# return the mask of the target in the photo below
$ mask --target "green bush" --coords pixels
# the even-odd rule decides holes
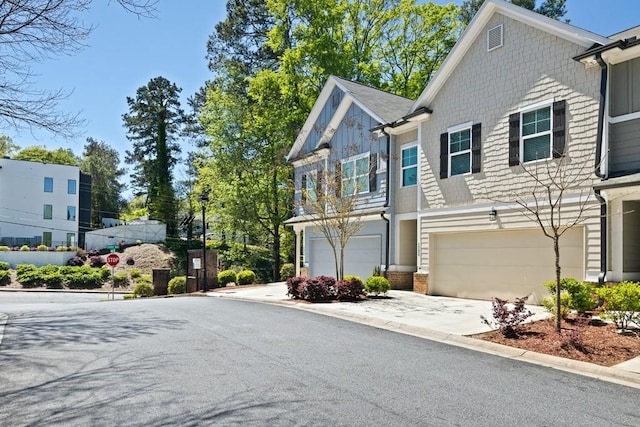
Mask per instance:
[[[125,294],[124,296],[123,294],[123,299],[127,300],[128,299],[135,299],[136,297],[136,295],[134,294]]]
[[[38,245],[36,249],[38,250],[36,251],[48,251],[48,247],[46,245],[42,244],[40,245]]]
[[[0,251],[4,252],[9,251],[11,250],[9,246],[4,245],[0,245]]]
[[[186,292],[186,276],[176,276],[169,281],[168,286],[168,294],[178,294]]]
[[[1,270],[0,268],[0,286],[4,286],[9,284],[11,279],[10,275],[10,271],[6,270]]]
[[[129,283],[129,277],[127,273],[125,272],[118,272],[113,275],[113,283],[114,287],[128,287]]]
[[[0,270],[9,270],[10,268],[10,264],[8,262],[0,261]]]
[[[256,275],[253,271],[249,270],[244,270],[237,273],[237,284],[240,285],[245,285],[252,284],[256,282]]]
[[[390,289],[390,285],[389,281],[385,278],[381,276],[372,276],[367,278],[365,283],[364,288],[367,293],[372,293],[375,295],[384,294]]]
[[[135,268],[131,268],[133,269],[129,269],[129,273],[131,278],[135,280],[136,279],[142,276],[142,270]]]
[[[70,249],[66,246],[57,246],[56,249],[56,251],[61,252],[67,251]]]
[[[355,283],[358,283],[363,284],[363,282],[360,276],[352,275],[345,275],[343,278],[343,280],[348,281],[355,281]]]
[[[227,286],[227,284],[231,283],[235,283],[237,280],[237,276],[235,271],[231,270],[226,270],[219,272],[217,277],[218,279],[218,286],[223,287]]]
[[[625,330],[631,322],[640,327],[640,284],[638,283],[625,281],[612,286],[600,288],[596,290],[597,294],[604,300],[604,312],[601,317],[608,319],[613,320],[618,328]]]
[[[561,296],[561,314],[562,318],[566,318],[570,310],[574,310],[579,313],[584,313],[591,310],[596,306],[596,302],[594,298],[594,289],[593,285],[587,282],[581,282],[571,278],[562,278],[560,282]],[[553,313],[557,312],[555,311],[556,281],[551,281],[543,284],[549,291],[552,297],[543,299],[543,306]]]
[[[32,288],[39,287],[43,286],[44,282],[42,276],[40,272],[36,266],[32,264],[21,264],[16,267],[16,274],[18,282],[25,288]]]
[[[139,275],[135,280],[136,284],[152,284],[152,277],[149,275]]]
[[[139,283],[134,287],[133,294],[137,297],[152,297],[154,294],[154,288],[148,283]]]
[[[64,278],[66,285],[71,289],[94,289],[102,287],[103,282],[101,273],[96,269],[90,269],[91,271],[87,271],[81,267],[77,267],[76,271],[65,275]]]
[[[30,251],[30,247],[27,245],[22,245],[19,250],[22,251]]]
[[[63,289],[64,278],[62,274],[57,271],[55,272],[47,273],[42,275],[43,282],[48,289]]]
[[[295,276],[295,265],[291,263],[286,263],[281,266],[280,271],[280,279],[282,280],[286,280]]]
[[[100,273],[104,282],[110,279],[111,277],[111,271],[112,267],[109,267],[111,266],[105,264],[101,267],[100,268]]]

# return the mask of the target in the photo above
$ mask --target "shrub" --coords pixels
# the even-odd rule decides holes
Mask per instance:
[[[152,284],[152,277],[149,275],[141,275],[135,279],[135,282],[138,284]]]
[[[280,271],[280,276],[281,280],[286,280],[295,276],[295,265],[291,263],[286,263],[281,266]]]
[[[133,258],[134,257],[127,257],[125,262],[126,262],[127,265],[131,266],[135,264],[135,262]]]
[[[525,308],[525,303],[529,296],[525,296],[520,298],[516,298],[512,308],[507,307],[508,301],[497,298],[493,298],[492,303],[492,314],[493,320],[491,321],[481,315],[482,322],[493,328],[497,327],[504,336],[510,338],[516,338],[519,336],[520,328],[527,318],[531,317],[533,313]]]
[[[0,269],[0,286],[4,286],[9,284],[11,279],[10,275],[10,271]]]
[[[81,267],[75,271],[65,275],[64,278],[66,285],[71,289],[93,289],[100,288],[103,284],[102,275],[98,270],[85,269]]]
[[[134,294],[125,294],[124,296],[123,294],[123,299],[127,300],[128,299],[135,299],[136,297],[136,295]]]
[[[100,273],[102,277],[103,281],[109,280],[111,277],[111,269],[113,268],[105,264],[101,267],[100,268]]]
[[[256,282],[256,275],[253,271],[249,270],[244,270],[237,273],[237,284],[240,285],[245,285],[252,284]]]
[[[113,283],[114,287],[128,287],[129,283],[129,277],[127,273],[125,272],[118,272],[113,275]]]
[[[88,253],[86,254],[89,258],[97,256],[100,256],[100,251],[96,249],[92,249],[86,252]]]
[[[372,276],[381,276],[381,269],[379,265],[375,265],[373,269]]]
[[[346,300],[354,300],[359,298],[363,293],[364,289],[362,281],[355,277],[338,281],[333,287],[333,293],[336,299],[341,301]]]
[[[67,261],[66,265],[71,266],[80,266],[84,265],[84,263],[83,259],[79,256],[74,256]]]
[[[10,247],[5,245],[0,245],[0,251],[4,252],[6,251],[10,251]]]
[[[42,286],[44,283],[41,274],[36,266],[32,264],[21,264],[16,267],[16,274],[18,282],[25,288],[33,288]]]
[[[613,320],[618,328],[625,331],[631,322],[640,327],[640,283],[624,281],[620,283],[612,286],[600,288],[596,290],[597,294],[604,300],[604,312],[601,317],[608,319]]]
[[[31,250],[29,246],[25,245],[22,245],[19,249],[19,251],[29,251]]]
[[[133,294],[137,297],[152,297],[154,294],[154,290],[152,286],[148,283],[139,283],[134,287]]]
[[[142,276],[142,270],[135,268],[131,268],[129,271],[130,277],[135,280]]]
[[[327,281],[321,279],[315,278],[307,278],[299,287],[298,291],[301,299],[313,302],[323,301],[330,300],[331,294],[327,285]]]
[[[59,271],[53,272],[42,274],[42,278],[45,285],[48,289],[63,289],[64,277]]]
[[[177,294],[186,292],[186,276],[176,276],[169,281],[168,286],[168,294]]]
[[[289,278],[286,282],[288,291],[287,294],[290,297],[294,299],[300,299],[299,289],[300,285],[306,280],[306,277],[298,276]]]
[[[314,278],[325,285],[330,292],[331,290],[336,283],[336,279],[335,278],[330,276],[329,276],[322,275],[314,277]]]
[[[9,270],[10,268],[10,264],[8,262],[0,261],[0,271],[3,270]]]
[[[62,252],[67,251],[70,249],[66,246],[58,246],[57,248],[56,246],[56,251]]]
[[[237,280],[237,276],[235,271],[231,270],[225,270],[218,273],[218,284],[220,287],[224,287],[228,284],[233,282],[234,284]]]
[[[390,284],[388,280],[384,277],[380,276],[372,276],[367,278],[364,286],[364,290],[368,293],[372,293],[376,296],[380,294],[385,294],[390,288]]]
[[[592,284],[578,281],[572,278],[562,278],[560,282],[561,298],[561,317],[565,319],[571,309],[579,313],[584,313],[591,310],[595,307],[596,303],[594,299],[594,288]],[[551,298],[545,298],[542,305],[553,313],[557,312],[555,309],[556,281],[551,281],[544,284],[551,294]]]
[[[89,264],[90,266],[95,268],[99,268],[106,264],[106,263],[102,256],[98,255],[96,256],[90,256],[89,261],[90,259]]]
[[[40,245],[38,245],[36,249],[38,251],[48,251],[49,248],[46,245],[42,244]]]

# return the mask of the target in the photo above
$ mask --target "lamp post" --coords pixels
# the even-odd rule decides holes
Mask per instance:
[[[206,219],[205,214],[206,208],[206,204],[209,200],[208,195],[202,195],[198,197],[198,199],[202,206],[202,223],[203,241],[203,245],[202,254],[204,267],[203,270],[203,291],[206,292],[208,291],[207,271],[206,243]]]

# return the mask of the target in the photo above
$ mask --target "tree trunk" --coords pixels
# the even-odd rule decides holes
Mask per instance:
[[[555,259],[556,285],[556,317],[555,328],[557,333],[561,333],[561,268],[560,263],[559,240],[559,236],[555,235],[553,241],[554,245]]]

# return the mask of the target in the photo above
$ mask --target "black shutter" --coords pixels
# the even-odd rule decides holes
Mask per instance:
[[[372,153],[374,154],[370,154],[369,161],[369,191],[374,193],[377,189],[377,157],[378,157],[377,153]]]
[[[306,175],[302,175],[301,184],[301,199],[303,204],[307,203],[306,202],[307,195],[306,192],[307,179],[307,175],[305,174]]]
[[[562,100],[553,103],[553,158],[558,158],[564,156],[566,141],[566,100]]]
[[[342,176],[341,175],[341,164],[338,160],[335,165],[335,179],[334,183],[335,189],[335,193],[336,197],[341,197]]]
[[[471,144],[472,154],[471,169],[472,173],[477,173],[481,171],[481,124],[477,123],[472,126],[472,140]]]
[[[448,177],[448,166],[449,144],[449,137],[448,133],[443,133],[440,137],[440,178],[444,179]]]
[[[320,195],[323,189],[323,170],[321,166],[319,165],[316,176],[316,187],[317,197]]]
[[[519,156],[520,152],[520,113],[514,113],[509,116],[509,166],[517,166],[520,162]]]

